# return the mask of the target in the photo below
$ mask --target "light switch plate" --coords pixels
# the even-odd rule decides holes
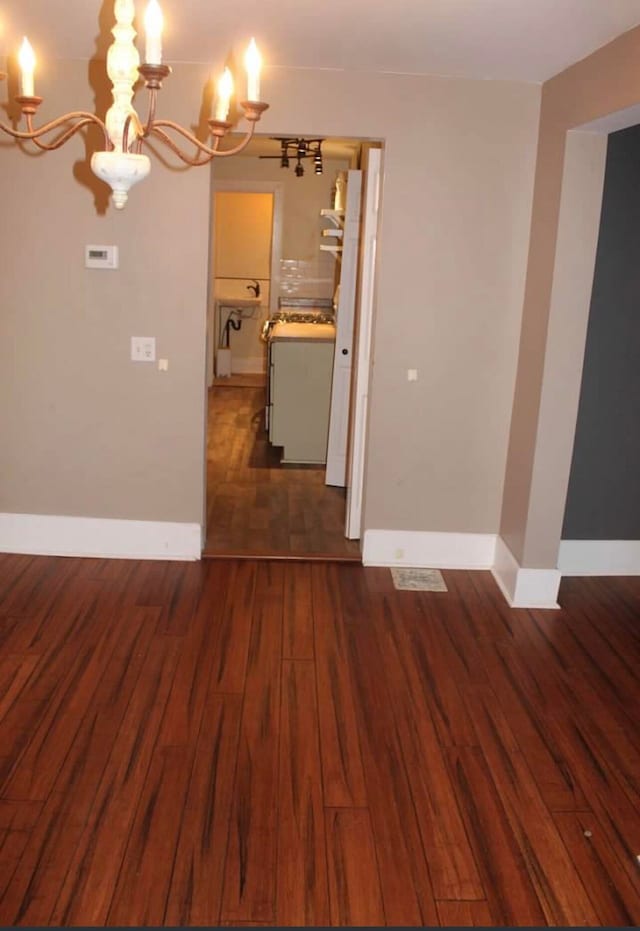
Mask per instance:
[[[141,362],[154,362],[156,359],[156,337],[131,337],[131,360]]]

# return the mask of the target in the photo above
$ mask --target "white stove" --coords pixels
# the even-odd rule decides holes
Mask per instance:
[[[336,323],[332,299],[322,298],[280,298],[278,302],[278,309],[264,323],[262,333],[263,340],[268,341],[272,335],[274,326],[279,323],[298,324],[326,325]]]
[[[271,444],[283,448],[282,463],[325,463],[326,459],[331,384],[335,338],[335,317],[332,299],[280,298],[278,309],[265,323],[262,335],[268,346],[266,426]]]

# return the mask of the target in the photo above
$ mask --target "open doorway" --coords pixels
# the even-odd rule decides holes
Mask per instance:
[[[635,124],[608,135],[603,194],[576,425],[558,562],[564,574],[636,574],[640,573],[640,434],[637,428],[640,411],[640,370],[637,363],[637,348],[640,344],[640,320],[637,310],[640,287],[635,246],[640,239],[637,224],[640,197],[640,125]]]
[[[207,359],[210,386],[207,444],[207,534],[204,555],[319,557],[338,559],[360,559],[360,544],[345,534],[347,488],[327,484],[326,454],[337,329],[335,312],[342,267],[333,246],[341,245],[339,233],[322,238],[323,219],[335,206],[339,183],[359,160],[360,142],[343,140],[325,147],[322,176],[311,168],[305,173],[281,171],[280,159],[271,160],[272,140],[259,140],[247,156],[216,167],[214,176],[211,269],[212,291]],[[318,416],[317,405],[326,406],[327,426],[323,449],[297,442],[290,446],[277,430],[285,410],[295,411],[296,430],[310,433]],[[251,195],[264,194],[269,184],[279,188],[279,203],[272,206],[270,269],[267,274],[264,245],[266,209],[251,218]],[[276,321],[279,326],[290,308],[333,317],[328,325],[280,326],[273,339],[260,339]],[[275,371],[295,373],[287,382],[273,376]],[[348,352],[355,346],[353,318]],[[278,368],[286,355],[288,369]],[[356,246],[355,267],[360,261]]]

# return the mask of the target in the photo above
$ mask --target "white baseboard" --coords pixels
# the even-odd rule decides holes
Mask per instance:
[[[636,540],[627,541],[593,540],[563,540],[560,544],[558,560],[558,567],[562,574],[568,576],[597,575],[640,575],[640,541]]]
[[[232,353],[231,360],[231,366],[232,374],[264,374],[266,370],[265,367],[265,358],[261,357],[235,358]]]
[[[145,521],[42,515],[0,513],[0,552],[38,555],[181,560],[196,560],[201,558],[201,528],[199,524],[190,523]]]
[[[395,566],[402,567],[458,569],[487,569],[493,567],[496,537],[492,534],[421,532],[416,531],[366,530],[364,534],[363,553],[363,565],[368,566]]]
[[[495,552],[495,562],[492,568],[492,574],[510,606],[516,608],[558,608],[557,597],[561,576],[560,570],[554,569],[530,569],[521,567],[501,537],[497,537]]]

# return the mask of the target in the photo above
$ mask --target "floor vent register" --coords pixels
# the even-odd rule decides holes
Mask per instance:
[[[391,568],[391,572],[395,588],[398,590],[421,591],[447,592],[447,587],[445,583],[441,572],[435,569],[415,568]]]

